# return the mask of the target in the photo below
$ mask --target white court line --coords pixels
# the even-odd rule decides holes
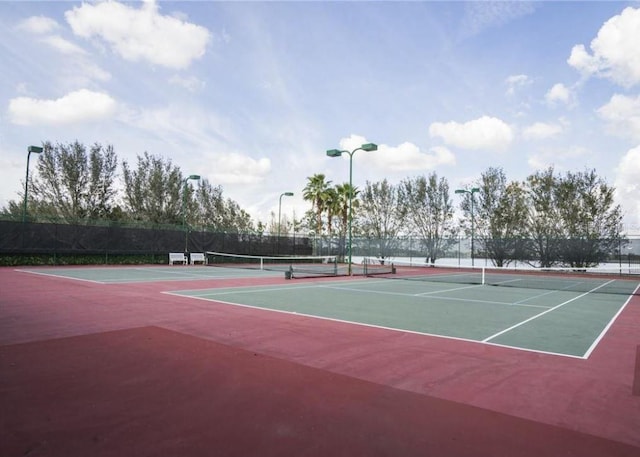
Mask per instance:
[[[162,293],[173,294],[183,296],[185,292],[189,292],[189,296],[196,298],[211,296],[211,297],[241,293],[259,293],[277,291],[284,291],[293,289],[297,290],[302,289],[319,288],[358,292],[359,293],[366,293],[380,295],[387,295],[411,297],[421,297],[412,294],[397,292],[378,291],[348,287],[329,286],[324,283],[314,283],[307,286],[281,286],[263,287],[255,289],[251,288],[237,288],[211,289],[193,290],[193,292],[199,292],[203,295],[195,295],[188,291],[171,291]],[[496,305],[512,306],[512,303],[481,300],[434,296],[433,298],[444,300],[479,303]],[[342,281],[343,284],[353,283],[356,281]],[[542,307],[536,305],[518,305],[521,306],[529,306]],[[362,281],[357,282],[366,284],[368,282]]]
[[[529,297],[526,298],[514,303],[514,305],[523,305],[528,301],[542,297],[548,295],[558,292],[560,292],[557,290],[551,290],[553,291],[548,291],[540,294]],[[534,305],[529,305],[532,306]]]
[[[628,304],[636,293],[637,293],[640,288],[640,282],[634,291],[628,298],[623,305],[619,310],[612,318],[609,323],[608,323],[600,334],[588,349],[583,356],[586,360],[588,358],[612,325]]]
[[[88,282],[96,284],[108,284],[108,283],[101,281],[79,278],[58,274],[48,273],[28,270],[16,269],[15,271],[26,273],[51,277],[61,279],[59,278],[66,279]]]
[[[320,286],[316,283],[304,286],[304,285],[277,286],[266,287],[262,286],[232,287],[213,289],[210,288],[206,289],[198,289],[182,291],[166,291],[162,293],[199,298],[209,296],[228,295],[242,293],[258,293],[296,289],[294,290],[302,289],[319,288]],[[192,292],[200,293],[203,295],[192,294]]]
[[[218,303],[226,305],[235,306],[263,311],[317,319],[346,324],[411,334],[441,338],[478,344],[483,344],[516,350],[570,358],[583,358],[575,355],[540,350],[481,341],[460,337],[451,336],[405,329],[384,326],[340,319],[292,311],[281,310],[262,306],[258,306],[219,300],[213,298],[209,298],[186,295],[175,294],[171,292],[163,292],[171,295]]]
[[[563,292],[568,291],[569,288],[579,284],[583,284],[583,282],[575,282],[561,289],[556,289],[540,294],[532,296],[517,302],[514,304],[520,304],[530,300],[551,294],[559,292]]]
[[[410,297],[419,298],[429,298],[422,294],[413,294],[397,292],[380,291],[342,287],[322,286],[324,288],[359,292],[362,293],[368,293],[382,295],[389,295]],[[452,297],[432,295],[430,298],[434,298],[449,301],[457,301],[473,303],[479,303],[497,305],[512,306],[515,304],[508,302],[504,302],[494,301]],[[517,306],[521,306],[541,308],[547,309],[550,307],[538,305],[526,305],[515,305]],[[451,290],[440,291],[430,292],[430,294],[435,294],[449,291]]]
[[[563,306],[587,295],[615,281],[615,279],[613,279],[596,287],[591,290],[555,306],[516,324],[484,339],[483,342],[488,342],[493,339],[501,335],[525,324],[533,320],[557,309]]]
[[[184,272],[163,270],[162,274],[167,273],[167,276],[161,276],[138,278],[122,278],[99,280],[93,280],[69,275],[71,274],[57,273],[51,273],[22,269],[15,269],[14,271],[38,275],[93,283],[95,284],[110,285],[151,282],[160,281],[169,281],[211,279],[240,279],[260,277],[269,275],[246,275],[234,276],[228,275],[216,276],[201,274],[194,272]],[[156,267],[126,267],[122,268],[74,268],[66,269],[65,272],[81,271],[85,272],[90,271],[112,271],[132,270],[146,272],[152,272]]]
[[[414,294],[416,296],[422,296],[429,295],[437,293],[446,292],[469,289],[470,288],[476,288],[480,286],[482,286],[478,284],[473,285],[465,286],[451,289],[447,289],[429,292]]]

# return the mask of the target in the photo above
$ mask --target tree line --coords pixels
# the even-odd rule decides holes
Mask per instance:
[[[125,160],[121,161],[122,179],[118,180],[118,159],[113,146],[96,143],[89,147],[77,142],[65,144],[45,142],[36,167],[37,172],[29,177],[26,212],[31,220],[53,220],[76,224],[89,223],[100,221],[145,223],[155,225],[179,225],[184,224],[209,228],[214,230],[252,233],[262,228],[255,226],[249,214],[233,200],[224,197],[222,187],[214,185],[206,179],[191,180],[183,175],[180,168],[167,159],[145,152],[137,157],[136,164],[131,164]],[[23,216],[23,201],[9,201],[2,214],[16,218]]]
[[[353,234],[377,240],[380,257],[393,256],[403,236],[418,237],[425,260],[433,263],[455,244],[461,234],[476,239],[475,254],[491,259],[496,266],[506,266],[515,261],[527,262],[540,267],[564,266],[579,267],[593,266],[605,260],[625,243],[622,232],[622,208],[614,202],[614,189],[592,170],[560,173],[551,167],[528,176],[524,181],[508,181],[502,168],[490,167],[471,185],[457,191],[462,195],[458,204],[463,217],[459,224],[455,219],[456,206],[448,181],[434,173],[405,179],[394,185],[385,180],[374,183],[367,181],[362,190],[343,185],[335,186],[321,174],[310,176],[303,197],[312,203],[312,210],[307,213],[307,224],[316,235],[336,233],[345,242],[349,192],[353,197]]]
[[[45,143],[36,166],[37,172],[30,177],[26,214],[33,220],[61,220],[75,224],[99,221],[136,222],[158,225],[185,225],[217,231],[261,234],[267,231],[284,235],[292,231],[312,236],[325,236],[339,240],[339,251],[345,253],[349,219],[349,201],[353,206],[352,229],[354,236],[376,240],[380,257],[394,256],[402,237],[415,237],[420,241],[422,254],[428,262],[434,262],[458,242],[459,236],[473,237],[477,244],[474,253],[492,259],[497,266],[505,266],[514,261],[530,261],[544,267],[563,265],[582,267],[597,264],[625,242],[621,233],[622,210],[614,201],[614,189],[592,170],[560,173],[552,168],[536,172],[522,181],[509,181],[501,168],[490,167],[455,199],[447,179],[434,173],[407,178],[394,185],[387,181],[367,182],[361,190],[346,183],[334,185],[323,173],[309,177],[301,195],[312,207],[300,220],[284,218],[276,221],[273,214],[269,226],[253,222],[249,214],[233,200],[224,197],[222,187],[213,185],[206,179],[188,179],[170,160],[144,152],[133,165],[123,159],[121,180],[117,172],[119,161],[112,145],[95,144],[89,147],[77,142],[66,144]],[[23,213],[22,201],[10,201],[1,213],[18,219]],[[459,223],[455,216],[457,206],[463,217]]]

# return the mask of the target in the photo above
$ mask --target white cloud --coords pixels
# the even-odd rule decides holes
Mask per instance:
[[[429,128],[429,133],[431,137],[441,137],[446,144],[466,149],[504,150],[508,148],[514,137],[512,128],[502,120],[493,117],[483,116],[484,117],[461,124],[453,121],[446,123],[432,123]]]
[[[148,142],[146,147],[152,150],[159,148],[166,152],[170,150],[172,155],[185,169],[196,170],[216,184],[229,185],[245,185],[263,182],[272,171],[271,160],[267,157],[254,158],[244,153],[236,146],[239,142],[235,135],[235,128],[225,120],[212,113],[193,108],[188,110],[183,106],[168,106],[160,109],[123,109],[120,113],[120,120],[127,125],[141,129],[144,137],[147,133],[153,138],[153,142]]]
[[[447,147],[437,146],[432,148],[427,152],[421,151],[419,147],[414,144],[409,142],[405,142],[395,147],[384,145],[380,146],[380,154],[377,154],[370,159],[375,166],[381,169],[396,172],[428,170],[432,170],[441,165],[455,165],[456,161],[454,154]]]
[[[58,24],[52,19],[42,16],[33,16],[19,24],[17,28],[34,34],[41,35],[38,40],[63,55],[69,57],[63,64],[59,65],[60,73],[64,79],[65,87],[74,88],[86,86],[90,85],[94,81],[106,81],[111,79],[111,74],[90,61],[91,57],[83,48],[57,34],[52,34],[53,31],[60,28]]]
[[[119,118],[124,124],[147,131],[153,137],[162,143],[175,146],[181,149],[206,152],[216,148],[225,149],[227,144],[235,144],[236,140],[232,137],[235,129],[230,123],[212,114],[194,107],[187,108],[183,106],[168,106],[163,108],[153,109],[123,108],[119,113]]]
[[[66,12],[65,16],[74,33],[83,38],[100,38],[109,44],[123,59],[131,61],[145,61],[166,67],[180,69],[188,67],[194,60],[203,56],[211,36],[206,28],[185,21],[175,17],[161,15],[155,2],[146,2],[138,9],[110,0],[96,4],[85,3]]]
[[[169,79],[169,83],[175,85],[182,87],[186,89],[191,92],[196,92],[202,90],[206,86],[205,82],[195,77],[184,77],[179,75],[175,75]]]
[[[640,225],[640,198],[637,197],[640,193],[640,157],[640,145],[628,151],[623,157],[615,170],[616,176],[614,185],[616,189],[618,199],[625,211],[628,221],[633,224]]]
[[[535,9],[533,2],[523,1],[512,2],[498,1],[484,1],[480,2],[469,2],[465,4],[465,12],[461,24],[461,34],[464,36],[472,36],[478,34],[487,29],[505,24],[520,17],[533,13]]]
[[[95,121],[111,117],[114,113],[116,108],[116,101],[107,94],[83,89],[68,94],[58,99],[51,100],[22,97],[11,99],[9,103],[8,114],[13,124],[20,125],[60,125]]]
[[[579,146],[573,146],[575,147],[561,148],[550,148],[542,149],[535,153],[529,156],[527,162],[530,168],[534,170],[539,170],[547,168],[551,166],[559,170],[568,169],[572,168],[573,162],[577,158],[582,157],[588,153],[587,149]],[[570,166],[565,166],[566,163]]]
[[[431,170],[441,165],[455,165],[456,159],[453,153],[445,147],[437,146],[432,148],[427,152],[422,150],[416,145],[410,142],[405,142],[397,146],[391,146],[383,144],[378,145],[378,151],[371,154],[364,152],[358,152],[354,154],[354,161],[364,162],[384,171],[395,172]],[[352,151],[369,142],[365,137],[353,134],[346,138],[341,139],[339,143],[340,149],[345,150]],[[343,156],[348,160],[348,154]]]
[[[41,39],[41,42],[45,43],[59,52],[63,54],[72,55],[83,55],[87,53],[80,47],[57,35],[50,35]]]
[[[23,21],[18,24],[18,29],[28,33],[35,34],[46,34],[51,32],[55,30],[59,27],[58,23],[54,20],[50,18],[43,16],[32,16]]]
[[[608,103],[599,108],[597,111],[600,117],[607,122],[608,131],[619,136],[629,138],[635,141],[640,141],[640,95],[634,98],[618,94],[614,94]]]
[[[518,75],[513,75],[506,78],[505,82],[507,85],[507,89],[506,94],[512,97],[515,93],[516,89],[529,85],[532,83],[531,79],[527,75],[522,74]]]
[[[77,75],[79,79],[86,78],[85,81],[97,80],[100,81],[107,81],[111,79],[111,74],[103,69],[97,65],[90,62],[84,61],[79,61],[78,66]]]
[[[556,83],[545,95],[545,99],[549,104],[553,105],[557,103],[569,104],[572,98],[571,91],[565,86],[561,83]]]
[[[267,158],[254,159],[250,157],[236,153],[222,154],[216,161],[216,171],[210,175],[212,181],[223,185],[228,184],[250,184],[262,181],[268,175],[271,170],[271,161]]]
[[[562,125],[537,122],[525,128],[522,135],[524,139],[529,140],[541,140],[553,137],[559,135],[563,130]]]
[[[575,45],[567,62],[586,76],[601,76],[625,87],[632,87],[640,82],[640,34],[640,8],[627,7],[620,14],[613,17],[603,24],[597,35],[590,44],[592,54],[589,53],[583,44]]]
[[[364,144],[370,143],[365,137],[353,134],[352,134],[347,138],[343,138],[339,141],[339,145],[341,150],[345,150],[352,151],[360,147]]]

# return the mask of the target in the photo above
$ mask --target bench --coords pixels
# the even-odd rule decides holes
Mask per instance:
[[[172,265],[177,262],[181,263],[185,265],[187,264],[187,258],[184,253],[180,252],[181,253],[169,253],[169,265]]]
[[[205,255],[204,253],[191,253],[190,256],[190,261],[191,265],[193,265],[198,262],[199,263],[206,264],[206,260]]]

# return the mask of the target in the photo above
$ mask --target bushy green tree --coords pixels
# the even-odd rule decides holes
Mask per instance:
[[[529,218],[527,223],[530,241],[530,259],[536,259],[535,263],[542,267],[552,267],[560,261],[560,256],[562,232],[562,223],[559,212],[556,189],[559,183],[559,179],[554,172],[553,166],[537,172],[527,177],[526,182],[527,195],[529,206]]]
[[[145,152],[142,156],[138,155],[136,168],[132,169],[126,161],[122,162],[124,185],[124,208],[134,220],[149,222],[157,224],[182,224],[182,207],[183,177],[179,168],[171,163],[171,160]]]
[[[596,174],[595,170],[588,170],[583,172],[567,172],[556,187],[559,218],[562,224],[562,236],[568,241],[560,251],[563,263],[572,267],[585,267],[594,266],[603,261],[619,246],[622,216],[621,207],[615,203],[614,188],[608,185]]]
[[[359,230],[377,244],[377,256],[384,259],[393,255],[394,250],[398,245],[398,236],[403,228],[406,214],[406,207],[400,203],[401,196],[399,188],[385,180],[373,183],[367,181],[364,189],[360,195],[360,204],[358,220]]]
[[[85,220],[108,219],[114,213],[116,192],[115,183],[117,164],[117,158],[112,145],[104,146],[96,143],[87,150],[86,146],[77,141],[69,144],[53,144],[49,142],[44,143],[44,150],[37,163],[37,173],[33,177],[29,187],[32,198],[30,203],[33,207],[30,214],[37,214],[39,218],[48,217],[57,218],[76,223]]]
[[[402,212],[406,217],[409,229],[419,237],[425,250],[425,256],[428,262],[433,263],[453,244],[457,242],[455,238],[458,233],[453,221],[454,206],[450,194],[448,181],[444,178],[438,179],[437,173],[432,173],[428,176],[421,176],[405,179],[400,186],[400,196],[399,203],[403,208]]]

